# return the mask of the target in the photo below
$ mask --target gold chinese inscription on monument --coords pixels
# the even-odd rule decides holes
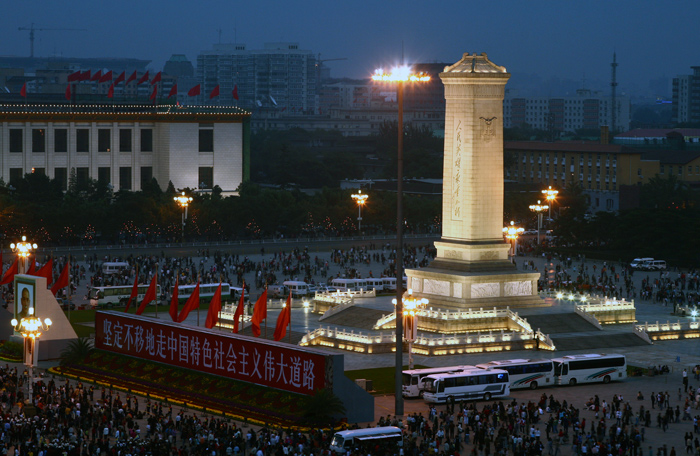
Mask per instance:
[[[454,153],[453,174],[452,205],[452,220],[461,220],[461,201],[460,197],[461,183],[461,168],[462,140],[461,133],[462,135],[461,119],[457,124],[455,131]]]

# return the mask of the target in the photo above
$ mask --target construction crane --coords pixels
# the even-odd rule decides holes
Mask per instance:
[[[316,72],[317,80],[316,78],[317,84],[317,91],[320,92],[321,80],[321,68],[324,62],[333,61],[347,60],[347,58],[337,58],[325,59],[321,59],[321,55],[319,52],[316,62]]]
[[[19,27],[18,30],[21,31],[29,31],[30,49],[30,57],[33,58],[34,56],[34,49],[35,31],[88,31],[85,29],[61,28],[48,28],[50,27],[42,28],[35,28],[34,23],[30,23],[32,24],[28,27]]]

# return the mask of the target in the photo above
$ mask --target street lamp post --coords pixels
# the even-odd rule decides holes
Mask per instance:
[[[352,199],[356,201],[358,205],[358,231],[361,235],[362,208],[366,202],[368,198],[368,195],[362,193],[361,188],[357,194],[351,194]]]
[[[546,201],[549,203],[549,218],[551,221],[551,208],[558,194],[558,190],[553,189],[550,185],[547,189],[541,191],[545,196]]]
[[[412,289],[408,289],[407,297],[403,298],[403,305],[404,313],[402,322],[403,326],[404,340],[408,341],[409,370],[412,370],[414,366],[412,349],[413,343],[417,338],[418,316],[418,310],[422,308],[430,302],[425,298],[419,299],[412,297]],[[397,302],[394,298],[392,301],[395,306]],[[399,323],[397,319],[397,326]]]
[[[515,226],[514,221],[511,221],[509,226],[503,228],[503,232],[506,238],[511,241],[512,245],[512,257],[513,257],[512,261],[514,262],[514,258],[516,254],[517,244],[517,240],[518,236],[524,232],[524,228],[519,227]]]
[[[397,241],[396,264],[396,321],[395,360],[395,415],[402,416],[404,412],[404,406],[402,393],[403,339],[403,330],[402,325],[397,323],[403,320],[403,304],[402,300],[403,292],[403,209],[402,205],[403,191],[403,88],[404,82],[427,82],[431,77],[423,73],[411,74],[411,70],[406,64],[392,69],[389,74],[378,68],[372,76],[372,81],[385,82],[396,82],[397,86],[398,118],[397,170]]]
[[[530,205],[529,208],[531,211],[536,212],[538,220],[537,237],[537,241],[538,247],[540,244],[540,232],[542,225],[542,212],[548,209],[548,205],[542,205],[539,199],[536,205]]]
[[[182,214],[181,235],[181,242],[184,243],[185,223],[186,218],[187,220],[187,214],[189,203],[191,203],[193,199],[192,197],[185,196],[185,192],[182,190],[182,194],[176,197],[174,197],[174,201],[178,203],[183,210]]]
[[[18,261],[18,273],[23,274],[28,270],[28,266],[29,257],[32,251],[37,249],[37,244],[28,242],[26,240],[26,236],[22,236],[22,240],[16,244],[14,243],[10,244],[11,249],[18,257],[22,261]]]

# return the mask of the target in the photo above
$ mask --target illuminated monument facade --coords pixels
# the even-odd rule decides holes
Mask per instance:
[[[489,61],[486,54],[480,55],[465,53],[461,60],[445,69],[440,75],[445,88],[446,103],[442,219],[442,239],[436,243],[437,257],[427,268],[407,270],[408,284],[415,296],[428,298],[432,307],[452,310],[485,307],[529,307],[546,305],[537,292],[538,273],[518,272],[508,258],[509,244],[504,241],[502,232],[503,226],[504,172],[503,157],[503,103],[505,86],[510,76],[506,69]]]

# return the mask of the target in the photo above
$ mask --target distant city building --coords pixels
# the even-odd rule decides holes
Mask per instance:
[[[672,121],[679,123],[700,123],[700,66],[692,66],[693,74],[689,75],[680,75],[672,80]]]
[[[309,50],[300,49],[298,43],[288,42],[265,43],[263,49],[247,49],[245,44],[214,44],[212,50],[202,51],[197,58],[197,77],[202,83],[202,96],[205,100],[216,86],[220,87],[220,102],[229,103],[253,110],[259,108],[275,108],[291,112],[313,115],[318,112],[317,99],[317,57]],[[237,88],[239,100],[235,100],[232,91]]]
[[[577,91],[577,95],[570,97],[518,97],[516,92],[506,90],[504,102],[504,128],[519,127],[525,125],[537,129],[563,133],[570,133],[582,129],[599,130],[601,126],[610,126],[612,122],[612,99],[598,92],[582,89]],[[630,119],[630,100],[628,96],[622,95],[616,95],[617,112],[616,121],[618,129],[623,131],[629,129]]]
[[[675,129],[636,129],[615,135],[613,142],[619,144],[631,145],[636,147],[670,145],[677,146],[680,138],[685,143],[689,145],[696,146],[700,143],[700,129],[686,128],[679,128]]]
[[[184,54],[173,54],[165,64],[163,69],[163,73],[171,76],[180,77],[186,77],[190,78],[194,77],[194,67]]]
[[[113,186],[114,191],[122,190],[139,191],[154,177],[164,191],[170,180],[176,188],[201,188],[210,190],[217,184],[225,193],[232,194],[249,174],[249,113],[234,107],[199,107],[105,104],[97,105],[53,104],[18,104],[0,104],[0,178],[11,184],[28,173],[41,173],[59,181],[61,187],[66,191],[71,174],[79,183],[94,179]]]

